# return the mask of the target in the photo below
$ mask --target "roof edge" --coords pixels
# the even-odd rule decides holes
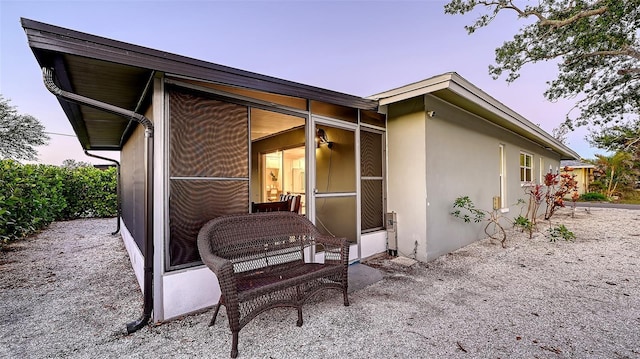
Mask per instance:
[[[224,84],[239,85],[230,81],[221,81],[221,78],[227,80],[239,79],[242,87],[252,88],[249,83],[256,84],[255,89],[264,91],[271,90],[276,93],[284,95],[309,98],[313,100],[327,101],[331,97],[339,98],[336,104],[370,110],[377,110],[378,102],[374,100],[283,79],[180,55],[74,30],[45,23],[21,17],[21,25],[27,33],[29,44],[32,50],[36,49],[67,53],[80,56],[87,55],[76,48],[72,49],[59,42],[55,45],[44,44],[40,41],[32,41],[32,35],[29,30],[37,32],[39,37],[55,37],[63,39],[67,42],[83,43],[84,48],[89,43],[94,43],[104,50],[109,48],[117,51],[108,51],[109,59],[103,59],[97,56],[92,58],[164,72],[181,74],[176,69],[180,67],[192,67],[189,71],[182,75],[193,76],[199,74],[198,78],[209,81],[220,81]],[[311,98],[313,93],[321,94],[316,98]]]
[[[416,82],[367,97],[371,99],[375,99],[379,101],[381,106],[428,94],[440,90],[447,89],[459,96],[482,106],[496,115],[509,121],[521,129],[534,135],[537,141],[545,147],[549,147],[560,154],[563,159],[580,159],[580,155],[553,137],[547,132],[490,95],[472,83],[467,80],[456,72],[448,72],[420,81]]]

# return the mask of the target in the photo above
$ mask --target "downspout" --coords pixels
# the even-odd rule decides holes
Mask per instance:
[[[153,306],[153,255],[154,251],[153,244],[153,219],[152,215],[153,203],[153,198],[152,194],[153,186],[153,124],[148,118],[133,111],[128,110],[106,103],[60,89],[54,82],[53,77],[53,69],[43,67],[42,69],[44,82],[47,89],[59,98],[69,102],[80,104],[122,116],[126,118],[134,120],[144,126],[146,142],[144,158],[146,177],[144,193],[145,201],[144,209],[145,227],[144,263],[143,306],[143,312],[140,318],[127,324],[127,332],[132,333],[140,329],[146,325],[151,317]]]
[[[116,210],[117,210],[116,216],[117,222],[117,226],[115,231],[110,234],[115,235],[120,231],[121,206],[121,199],[120,176],[120,163],[113,159],[89,153],[87,150],[84,150],[85,155],[95,158],[111,162],[116,165],[116,198],[117,206]]]

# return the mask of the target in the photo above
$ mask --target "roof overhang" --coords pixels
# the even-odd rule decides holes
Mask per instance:
[[[40,66],[54,69],[56,84],[63,90],[136,112],[143,111],[150,100],[148,89],[155,74],[170,74],[204,81],[296,97],[366,110],[377,110],[379,102],[372,100],[237,69],[109,39],[22,18],[21,22],[31,48]],[[58,100],[85,150],[120,150],[135,127],[135,123],[126,118],[97,109],[63,100]]]
[[[578,154],[543,130],[539,127],[495,99],[456,73],[451,72],[368,97],[379,101],[380,106],[387,105],[419,96],[430,94],[477,116],[517,134],[534,142],[546,149],[558,153],[562,159],[576,159],[581,158]]]

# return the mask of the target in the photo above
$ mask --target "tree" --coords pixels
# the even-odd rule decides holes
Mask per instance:
[[[445,12],[451,14],[466,14],[478,8],[486,11],[479,16],[473,24],[465,27],[470,34],[478,29],[489,25],[500,12],[514,12],[519,19],[529,20],[512,39],[496,49],[496,65],[489,65],[489,73],[496,79],[505,73],[507,82],[515,81],[519,76],[521,70],[526,64],[559,59],[557,78],[549,83],[544,95],[549,100],[579,97],[575,107],[567,114],[565,124],[572,130],[574,126],[616,124],[638,124],[640,111],[640,43],[639,39],[640,17],[640,0],[542,0],[516,3],[512,0],[453,0],[445,6]]]
[[[0,94],[0,158],[6,159],[23,160],[35,160],[37,157],[36,146],[47,145],[49,138],[44,132],[44,126],[35,118],[29,115],[18,114],[17,110],[5,99]]]
[[[618,152],[611,156],[596,155],[596,159],[589,161],[596,166],[594,174],[596,184],[600,184],[603,192],[608,197],[612,197],[615,192],[633,187],[637,175],[637,171],[634,167],[632,158],[630,154],[626,152]]]
[[[592,133],[589,137],[589,142],[594,146],[614,152],[628,152],[634,157],[636,161],[640,161],[640,120],[639,122],[626,124],[621,124],[607,127],[604,131],[597,133]]]
[[[65,159],[62,163],[62,167],[65,168],[72,169],[70,170],[76,169],[82,167],[92,167],[94,166],[90,163],[82,161],[77,161],[73,159]]]
[[[562,124],[552,129],[552,135],[555,139],[564,144],[568,143],[567,142],[567,135],[570,130],[565,124]]]

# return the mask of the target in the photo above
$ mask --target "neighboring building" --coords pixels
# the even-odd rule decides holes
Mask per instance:
[[[573,175],[577,182],[577,186],[578,194],[581,195],[590,192],[589,187],[594,178],[594,173],[595,165],[587,163],[577,160],[562,160],[560,165],[563,173],[567,172],[564,167],[568,167],[569,171],[567,171]]]
[[[489,208],[495,195],[503,212],[523,194],[522,187],[538,179],[549,165],[558,166],[561,159],[577,159],[578,155],[456,74],[446,74],[366,99],[137,46],[22,18],[30,47],[43,71],[46,87],[57,96],[85,151],[115,150],[121,152],[122,234],[133,267],[145,295],[145,315],[153,314],[153,321],[166,320],[215,304],[220,293],[215,276],[201,263],[195,242],[199,228],[208,220],[224,214],[248,213],[251,202],[268,202],[286,193],[302,195],[302,213],[328,234],[345,237],[352,243],[350,259],[356,261],[387,250],[386,212],[396,211],[399,251],[425,261],[481,238],[482,227],[462,224],[449,215],[454,198],[468,194],[480,208]]]

